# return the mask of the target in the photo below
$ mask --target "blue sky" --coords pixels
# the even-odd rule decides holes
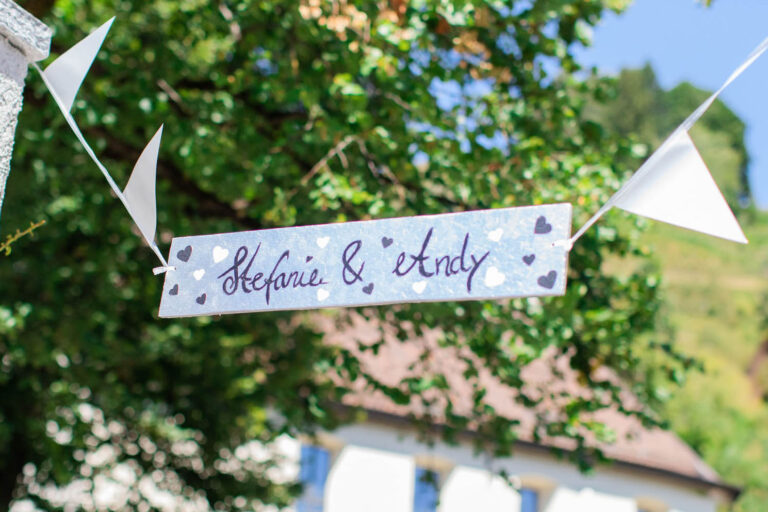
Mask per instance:
[[[682,81],[688,81],[701,88],[712,90],[717,89],[728,76],[768,34],[768,0],[714,0],[712,7],[706,8],[694,0],[635,0],[632,6],[621,15],[607,15],[594,33],[592,47],[578,52],[579,61],[587,65],[595,65],[605,72],[614,73],[625,67],[640,67],[646,62],[652,63],[662,88],[670,88]],[[720,96],[731,109],[744,120],[747,126],[747,146],[751,159],[749,170],[753,192],[759,207],[768,208],[768,53],[766,53]]]

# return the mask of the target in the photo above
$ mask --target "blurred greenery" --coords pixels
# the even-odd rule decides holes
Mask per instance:
[[[668,91],[661,90],[650,64],[635,70],[623,69],[617,78],[611,101],[607,103],[593,103],[589,110],[591,115],[624,136],[634,136],[649,149],[656,147],[711,94],[685,82]],[[751,192],[747,177],[748,155],[744,142],[745,124],[721,101],[716,101],[704,117],[695,124],[691,131],[691,135],[726,199],[734,210],[743,209],[751,204]]]
[[[744,492],[736,507],[738,511],[761,512],[768,502],[768,396],[768,360],[762,356],[766,351],[765,299],[768,288],[768,213],[753,209],[746,176],[747,156],[743,141],[744,125],[720,100],[693,128],[691,135],[726,198],[735,207],[750,243],[744,246],[654,222],[639,241],[649,246],[662,271],[664,303],[661,315],[669,321],[680,350],[698,360],[704,371],[689,374],[682,388],[673,392],[661,411],[673,429],[728,481],[744,487]],[[641,69],[624,70],[616,77],[615,100],[593,107],[590,113],[608,127],[612,127],[653,149],[710,94],[684,82],[667,92],[660,88],[649,65]],[[607,264],[611,272],[625,272],[634,268],[623,259]]]
[[[689,232],[677,233],[667,226],[656,225],[648,234],[648,242],[654,246],[663,271],[669,317],[677,331],[676,339],[682,350],[700,360],[705,368],[703,373],[691,375],[684,387],[673,394],[663,412],[673,428],[727,480],[746,489],[736,510],[755,512],[763,511],[768,500],[768,405],[765,401],[766,389],[754,373],[759,366],[750,372],[765,336],[765,305],[763,300],[768,286],[768,215],[762,211],[752,222],[743,222],[750,245],[743,246],[701,236]]]
[[[119,16],[72,110],[84,133],[120,184],[125,182],[138,153],[161,123],[166,125],[158,171],[158,239],[165,250],[173,236],[557,202],[572,202],[577,227],[603,204],[630,172],[637,147],[584,115],[590,97],[608,98],[611,82],[582,74],[571,49],[588,43],[589,29],[606,9],[622,10],[627,0],[523,1],[478,0],[300,1],[229,0],[213,4],[196,0],[33,0],[22,2],[56,30],[52,59],[112,15]],[[21,498],[53,511],[62,503],[52,488],[82,477],[89,483],[121,465],[136,475],[122,509],[148,510],[156,507],[139,481],[220,510],[247,510],[260,503],[289,504],[297,488],[272,477],[276,459],[230,465],[239,445],[253,440],[268,444],[281,434],[299,435],[338,424],[335,406],[358,378],[398,403],[433,401],[434,393],[446,393],[441,375],[388,388],[362,371],[353,353],[328,345],[308,314],[289,312],[166,321],[156,317],[162,278],[153,276],[154,254],[142,245],[129,218],[71,134],[38,79],[29,77],[3,213],[4,233],[45,218],[47,225],[14,244],[14,253],[0,267],[0,509]],[[607,366],[646,404],[656,403],[691,360],[679,356],[658,330],[659,276],[637,239],[636,218],[613,213],[581,239],[570,255],[570,283],[566,296],[550,300],[419,304],[360,311],[396,327],[403,340],[425,328],[441,327],[444,345],[468,347],[476,360],[511,388],[522,388],[521,368],[552,350],[565,355],[593,395],[556,401],[564,406],[541,418],[535,434],[576,441],[570,458],[584,470],[600,458],[588,439],[611,437],[593,418],[594,412],[611,407],[655,425],[657,418],[646,408],[629,407],[615,382],[596,378],[594,369]],[[446,400],[447,438],[472,424],[498,455],[510,453],[519,430],[514,418],[500,417],[488,403],[476,367],[464,374],[475,390],[473,412],[459,415]],[[630,258],[642,262],[629,273],[606,272],[606,262]],[[543,399],[520,392],[517,401],[530,408]],[[344,311],[327,312],[344,322]],[[318,164],[336,148],[338,155]]]

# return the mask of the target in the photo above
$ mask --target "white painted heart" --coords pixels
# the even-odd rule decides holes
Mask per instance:
[[[330,294],[331,293],[326,290],[321,288],[317,290],[317,299],[322,302],[328,298]]]
[[[494,242],[498,242],[501,238],[503,234],[503,230],[502,228],[498,228],[498,229],[492,231],[487,234],[488,239]]]
[[[319,247],[321,248],[325,248],[329,242],[330,241],[330,237],[326,236],[327,237],[321,237],[317,238],[316,242]]]
[[[506,277],[503,273],[501,273],[496,267],[492,266],[487,269],[484,280],[485,285],[492,288],[501,285],[505,281]]]
[[[417,294],[422,294],[425,289],[427,285],[427,281],[420,281],[413,283],[412,288]]]
[[[214,263],[218,263],[225,259],[228,256],[229,252],[228,250],[217,245],[213,250],[213,257]]]
[[[198,281],[202,279],[202,278],[205,274],[205,270],[203,269],[199,269],[193,272],[193,277]]]

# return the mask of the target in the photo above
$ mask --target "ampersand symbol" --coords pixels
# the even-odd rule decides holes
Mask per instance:
[[[351,265],[352,260],[359,251],[362,245],[361,240],[357,240],[350,243],[345,249],[342,256],[342,262],[343,266],[342,277],[344,281],[348,286],[358,281],[363,281],[362,274],[365,265],[364,261],[356,271]]]

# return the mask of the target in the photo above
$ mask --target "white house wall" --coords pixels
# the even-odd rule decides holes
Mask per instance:
[[[520,510],[520,498],[518,493],[510,492],[509,485],[498,476],[494,476],[483,468],[459,466],[451,470],[444,483],[441,490],[439,512],[491,511],[496,510],[515,511]]]
[[[451,469],[443,472],[438,512],[514,512],[520,509],[520,495],[495,474],[502,468],[526,485],[541,490],[540,512],[637,512],[637,499],[651,499],[666,506],[658,512],[716,512],[717,500],[675,480],[615,466],[600,468],[591,476],[582,474],[572,464],[558,460],[549,454],[520,447],[513,458],[492,460],[475,456],[470,445],[452,446],[440,443],[430,447],[420,441],[412,434],[383,425],[368,423],[341,428],[326,438],[333,454],[333,459],[326,486],[324,512],[408,512],[413,508],[414,472],[417,463],[427,466],[432,458],[438,470],[450,461]],[[287,454],[297,458],[300,451],[300,442],[288,439],[283,445]]]
[[[346,446],[334,461],[327,481],[325,506],[328,511],[349,511],[386,512],[411,509],[413,500],[413,478],[415,467],[413,458],[406,455],[395,453],[388,453],[362,446]]]

